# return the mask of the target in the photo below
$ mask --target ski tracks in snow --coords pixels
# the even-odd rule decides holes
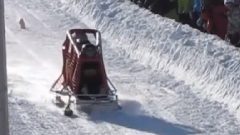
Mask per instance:
[[[116,75],[114,80],[121,86],[120,88],[126,96],[137,98],[135,99],[141,103],[142,110],[146,113],[151,116],[165,119],[172,123],[183,124],[182,126],[183,130],[184,125],[192,125],[192,128],[186,126],[186,131],[171,132],[171,130],[164,133],[171,134],[188,134],[192,133],[197,134],[236,134],[236,135],[240,133],[240,129],[238,127],[239,124],[234,115],[229,114],[228,110],[223,108],[221,104],[215,102],[211,102],[197,97],[191,92],[192,88],[187,85],[185,85],[183,81],[176,80],[173,76],[168,75],[159,71],[152,71],[150,67],[145,67],[133,61],[129,61],[129,63],[121,64],[122,65],[132,65],[142,67],[140,71],[132,71],[133,67],[129,66],[121,67],[120,74]],[[121,56],[110,57],[112,58],[117,58],[108,65],[119,65],[116,63],[122,60],[120,59],[127,59],[127,57]],[[121,81],[122,78],[127,78],[127,81]]]

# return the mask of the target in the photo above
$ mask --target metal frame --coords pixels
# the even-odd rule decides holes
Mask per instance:
[[[85,104],[83,105],[92,104],[99,104],[114,103],[118,103],[117,89],[114,86],[108,77],[107,78],[106,72],[104,67],[104,63],[102,53],[101,35],[99,31],[98,30],[90,29],[72,29],[68,31],[67,30],[67,35],[65,40],[63,44],[64,47],[67,46],[67,48],[63,48],[63,61],[64,59],[63,65],[65,66],[65,60],[69,57],[68,55],[72,51],[76,54],[73,55],[75,60],[75,57],[77,57],[77,61],[82,58],[81,51],[80,52],[78,47],[77,49],[77,44],[76,44],[72,34],[76,33],[80,35],[82,33],[80,32],[86,33],[90,33],[94,34],[96,41],[96,45],[94,46],[98,47],[98,55],[100,55],[98,60],[101,60],[101,66],[103,66],[100,72],[105,75],[102,79],[104,78],[104,85],[108,86],[101,90],[106,90],[107,93],[103,94],[75,94],[78,93],[74,90],[76,89],[80,89],[76,86],[76,88],[71,84],[67,84],[75,82],[75,80],[70,80],[66,77],[67,79],[64,78],[65,72],[65,68],[67,68],[68,67],[63,67],[62,73],[61,74],[58,78],[53,84],[50,90],[51,91],[55,93],[56,93],[56,97],[57,101],[62,96],[68,96],[68,99],[67,104],[65,110],[65,115],[70,116],[68,115],[72,115],[72,111],[70,107],[72,103],[74,103],[71,99],[73,96],[76,100],[76,104]],[[88,97],[88,99],[81,99],[81,97]],[[70,51],[69,51],[70,46],[72,50]],[[83,55],[83,60],[86,56]],[[96,62],[95,58],[92,59]],[[72,63],[73,62],[70,62],[70,67]],[[61,87],[56,87],[56,86],[60,86]],[[78,67],[73,67],[76,68]]]

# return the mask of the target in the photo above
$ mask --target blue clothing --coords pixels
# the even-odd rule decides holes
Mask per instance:
[[[202,0],[194,0],[193,8],[193,12],[200,13],[201,13],[202,9]]]

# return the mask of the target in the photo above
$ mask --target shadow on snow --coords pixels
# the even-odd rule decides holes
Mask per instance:
[[[184,125],[176,124],[168,122],[166,120],[154,117],[155,116],[148,116],[140,114],[141,110],[140,109],[140,104],[136,102],[130,101],[128,101],[121,105],[123,107],[121,110],[115,111],[93,111],[93,112],[89,114],[89,119],[97,123],[106,122],[113,124],[114,124],[128,128],[146,132],[153,133],[161,135],[184,135],[201,133],[201,131],[192,127]]]

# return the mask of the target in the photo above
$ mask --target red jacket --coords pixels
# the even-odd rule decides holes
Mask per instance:
[[[202,16],[206,23],[207,27],[207,32],[218,35],[220,38],[224,39],[227,32],[228,19],[227,18],[227,11],[228,9],[223,5],[215,5],[217,6],[213,6],[211,9],[203,11]]]

